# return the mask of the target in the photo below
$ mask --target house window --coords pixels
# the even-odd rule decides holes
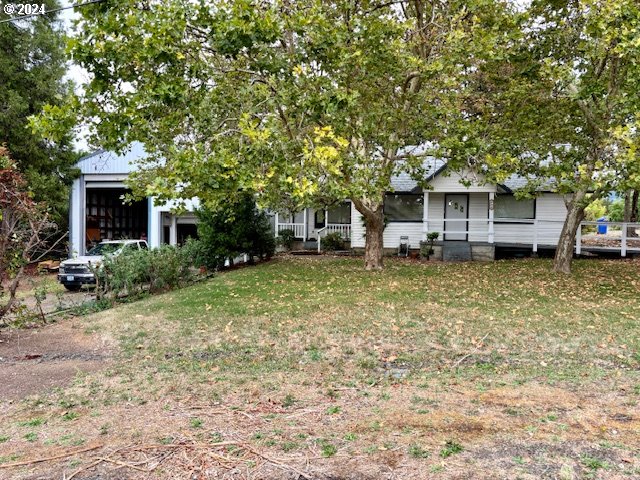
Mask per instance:
[[[496,220],[503,219],[535,219],[535,199],[517,199],[512,195],[499,195],[495,197],[494,204],[494,217]]]
[[[389,222],[422,222],[423,216],[423,195],[419,194],[386,194],[384,204],[384,212]]]
[[[351,205],[348,201],[341,204],[333,207],[328,210],[328,223],[333,224],[351,224]]]

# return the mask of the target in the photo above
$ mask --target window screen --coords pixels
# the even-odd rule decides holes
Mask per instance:
[[[407,194],[388,194],[385,196],[384,211],[385,215],[390,222],[403,222],[421,222],[423,218],[423,195]]]
[[[494,204],[494,219],[535,219],[535,199],[524,199],[518,200],[512,195],[500,195],[495,197]]]

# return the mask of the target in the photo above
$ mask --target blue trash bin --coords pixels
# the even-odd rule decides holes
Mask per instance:
[[[602,235],[606,235],[607,233],[607,225],[603,223],[607,221],[606,217],[601,217],[597,219],[598,224],[597,229],[597,233]]]

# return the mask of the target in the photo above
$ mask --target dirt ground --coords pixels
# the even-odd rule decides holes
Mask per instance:
[[[72,292],[65,289],[57,280],[57,273],[39,273],[35,271],[29,271],[23,280],[21,281],[16,295],[19,302],[26,307],[29,314],[37,317],[42,313],[48,315],[58,311],[66,310],[71,308],[80,306],[94,300],[95,296],[93,288],[83,288],[79,291]],[[40,307],[38,307],[35,295],[37,291],[44,294],[44,298],[41,300]],[[10,314],[8,320],[15,320],[21,312]]]
[[[79,324],[70,319],[61,323],[30,329],[0,330],[0,405],[7,401],[15,400],[56,387],[66,387],[78,373],[95,371],[108,365],[110,354],[109,346],[95,334],[87,334]]]

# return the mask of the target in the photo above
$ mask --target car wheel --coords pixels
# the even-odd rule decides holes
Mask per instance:
[[[81,285],[73,285],[65,284],[64,286],[67,290],[72,291],[79,291],[81,287]]]

